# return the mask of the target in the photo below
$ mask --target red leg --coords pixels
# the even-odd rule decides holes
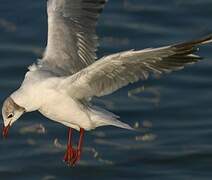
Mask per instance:
[[[74,156],[75,158],[75,152],[72,146],[72,135],[73,131],[72,128],[69,128],[68,133],[68,139],[67,146],[67,150],[64,157],[64,161],[69,164],[71,164],[71,162],[73,158]]]
[[[84,136],[84,129],[82,128],[80,128],[80,136],[77,149],[75,152],[75,156],[72,160],[71,163],[74,167],[79,160],[80,160],[82,151],[83,140]]]

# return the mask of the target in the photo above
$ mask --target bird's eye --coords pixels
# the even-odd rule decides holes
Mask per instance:
[[[14,116],[13,113],[11,113],[6,117],[8,118],[12,118]]]

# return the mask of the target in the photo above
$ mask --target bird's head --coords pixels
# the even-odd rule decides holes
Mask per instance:
[[[2,109],[2,114],[4,123],[2,135],[6,138],[8,134],[9,129],[14,122],[19,119],[21,115],[25,112],[25,108],[22,107],[15,103],[13,99],[10,97],[9,97],[4,101]]]

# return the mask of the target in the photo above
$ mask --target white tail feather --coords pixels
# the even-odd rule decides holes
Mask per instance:
[[[126,129],[130,130],[134,130],[131,126],[116,119],[119,118],[119,117],[114,114],[103,109],[95,106],[93,106],[89,108],[90,116],[92,123],[96,124],[96,127],[102,126],[106,126],[110,125]]]

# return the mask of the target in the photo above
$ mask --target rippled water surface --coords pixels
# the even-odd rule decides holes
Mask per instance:
[[[212,45],[202,47],[200,54],[204,56],[205,60],[195,65],[190,66],[183,70],[157,79],[150,78],[149,80],[125,87],[114,94],[101,99],[95,102],[104,106],[118,115],[126,122],[137,128],[138,132],[132,132],[112,127],[99,128],[94,131],[86,133],[84,150],[82,160],[78,166],[74,168],[67,167],[62,161],[65,148],[67,129],[63,126],[46,119],[37,112],[24,115],[13,127],[10,132],[10,138],[6,141],[0,140],[0,180],[12,179],[16,180],[35,179],[47,180],[62,179],[123,179],[174,180],[210,180],[212,176],[212,57]],[[212,32],[212,0],[109,0],[107,5],[101,17],[97,31],[100,37],[100,48],[98,53],[99,57],[116,52],[131,49],[140,49],[159,46],[188,40],[208,34]],[[45,4],[45,0],[1,0],[0,7],[0,95],[1,101],[20,85],[28,66],[33,63],[36,58],[40,57],[45,46],[47,30]]]

